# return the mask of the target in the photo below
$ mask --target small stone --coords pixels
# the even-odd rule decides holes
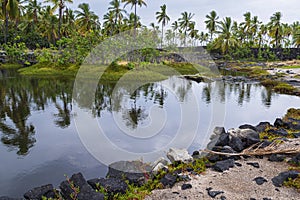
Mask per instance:
[[[212,191],[212,188],[211,187],[206,189],[208,193],[209,196],[213,198],[214,198],[218,195],[224,193],[223,191]]]
[[[126,182],[122,180],[115,178],[110,178],[106,179],[103,178],[99,179],[92,179],[87,181],[88,184],[94,189],[100,189],[96,187],[98,185],[104,188],[108,193],[112,195],[120,193],[122,194],[126,193],[126,191],[128,188],[128,186]]]
[[[256,184],[261,185],[265,183],[266,182],[268,181],[264,178],[262,177],[257,177],[254,179],[252,180],[256,182]]]
[[[183,184],[181,187],[182,191],[183,190],[191,189],[192,187],[192,185],[190,184]]]
[[[6,196],[2,196],[1,198],[0,196],[0,200],[23,200],[23,198],[11,198]]]
[[[255,127],[257,131],[257,132],[262,133],[260,132],[264,132],[267,128],[271,126],[272,125],[268,122],[261,122]]]
[[[284,123],[282,119],[278,118],[277,118],[274,123],[274,126],[278,128],[285,126],[284,125]]]
[[[253,126],[248,124],[244,124],[244,125],[239,126],[239,129],[251,129],[255,131],[257,131],[256,127]]]
[[[255,162],[248,162],[245,164],[252,166],[256,168],[260,168],[259,163]]]
[[[237,162],[235,162],[235,165],[239,167],[243,167],[241,166],[243,165]]]
[[[221,196],[220,198],[221,200],[225,200],[228,199],[224,196]]]
[[[171,193],[178,195],[181,193],[175,191]]]
[[[300,153],[290,159],[288,162],[289,163],[297,165],[300,165]]]
[[[263,200],[273,200],[270,198],[263,198]]]
[[[214,166],[212,167],[215,171],[222,172],[228,170],[230,168],[234,167],[234,160],[232,159],[227,159],[229,160],[220,161],[216,162]]]
[[[285,137],[288,136],[288,135],[287,131],[281,128],[277,130],[273,129],[268,130],[267,132],[270,134],[281,136]]]

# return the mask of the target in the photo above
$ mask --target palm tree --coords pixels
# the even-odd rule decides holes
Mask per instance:
[[[277,48],[279,47],[281,43],[282,33],[282,27],[281,20],[282,16],[281,12],[276,12],[271,16],[270,21],[268,25],[269,26],[269,30],[270,36],[274,38],[275,43],[275,47]]]
[[[291,25],[292,33],[293,40],[293,44],[298,48],[300,47],[300,24],[298,20],[297,22],[295,22]]]
[[[186,12],[182,12],[184,13],[181,13],[181,18],[179,18],[179,23],[180,27],[183,31],[184,37],[184,45],[186,45],[186,40],[187,32],[191,22],[192,17],[193,19],[194,14]]]
[[[123,17],[123,13],[126,13],[126,11],[120,7],[121,5],[120,0],[113,0],[109,3],[110,5],[111,6],[107,9],[110,11],[112,11],[115,16],[113,17],[115,17],[114,22],[114,29],[117,29],[115,28],[117,25],[120,30],[120,27],[122,20],[124,16]]]
[[[160,7],[161,9],[161,11],[160,12],[156,12],[156,19],[159,21],[157,22],[162,24],[162,32],[161,43],[161,47],[162,49],[163,41],[163,30],[165,25],[168,24],[169,20],[170,22],[170,17],[167,15],[166,10],[166,6],[165,4]]]
[[[2,0],[2,6],[1,4],[2,10],[2,16],[4,19],[3,21],[4,25],[3,23],[4,30],[3,28],[4,38],[4,42],[7,43],[8,31],[9,22],[9,18],[13,20],[17,18],[18,17],[20,13],[19,6],[19,1],[17,0]]]
[[[46,3],[50,3],[54,4],[53,10],[54,8],[54,10],[58,8],[59,10],[59,14],[58,29],[58,39],[60,39],[61,35],[61,29],[62,21],[62,17],[63,9],[65,8],[65,4],[66,2],[71,3],[73,3],[73,0],[45,0]]]
[[[219,23],[219,31],[216,32],[219,34],[219,35],[217,39],[215,41],[213,45],[213,48],[218,49],[220,49],[223,54],[228,54],[230,49],[235,47],[238,45],[238,41],[236,37],[232,34],[232,20],[230,17],[226,17],[224,20]]]
[[[27,5],[25,6],[26,12],[27,15],[32,19],[34,24],[37,24],[38,23],[38,19],[41,12],[42,8],[41,2],[38,2],[38,0],[29,0]]]
[[[58,22],[58,20],[54,13],[53,9],[49,6],[46,6],[41,15],[41,26],[39,26],[39,31],[43,37],[47,38],[48,42],[54,44],[55,44],[55,42],[58,38],[58,33],[56,25]]]
[[[76,17],[76,22],[79,28],[79,31],[84,34],[84,33],[89,31],[90,30],[94,30],[98,28],[99,28],[100,24],[98,20],[99,20],[98,16],[92,11],[91,12],[89,4],[85,3],[83,3],[78,5],[78,8],[82,10],[77,10],[75,11]]]
[[[250,12],[246,12],[243,16],[244,16],[244,22],[241,23],[242,28],[245,36],[246,38],[246,42],[249,42],[250,37],[251,39],[251,34],[250,30],[252,23],[251,17],[251,13]]]
[[[206,25],[206,27],[208,30],[210,34],[210,39],[212,42],[213,35],[216,31],[217,25],[217,21],[219,18],[217,15],[216,10],[215,12],[214,10],[210,12],[210,15],[206,15],[207,20],[205,21]]]
[[[106,30],[106,35],[111,35],[109,36],[113,35],[114,30],[114,26],[115,18],[114,13],[113,11],[109,11],[109,12],[105,14],[103,18],[104,20],[104,24],[103,24],[105,28],[103,29]]]
[[[137,27],[137,4],[140,7],[144,6],[148,6],[147,5],[144,0],[123,0],[121,1],[125,3],[124,7],[125,7],[130,4],[131,4],[131,8],[132,10],[133,6],[135,11],[134,12],[135,17],[134,26],[135,31]]]

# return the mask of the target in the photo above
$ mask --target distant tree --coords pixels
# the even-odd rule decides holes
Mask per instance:
[[[208,30],[210,34],[210,39],[212,42],[213,34],[216,32],[217,24],[219,17],[217,15],[216,11],[212,10],[214,11],[211,11],[209,15],[206,15],[207,20],[205,21],[206,27]]]
[[[170,21],[170,17],[167,15],[166,10],[166,6],[165,4],[160,7],[161,9],[161,11],[156,12],[156,19],[159,21],[157,22],[162,24],[162,32],[161,43],[161,47],[162,49],[164,36],[163,33],[164,35],[163,29],[164,31],[164,26]]]
[[[131,4],[131,10],[134,6],[134,14],[135,18],[134,23],[134,27],[136,30],[137,26],[137,4],[140,7],[144,6],[148,6],[147,5],[144,0],[123,0],[121,1],[125,3],[124,7],[128,6],[127,5]]]

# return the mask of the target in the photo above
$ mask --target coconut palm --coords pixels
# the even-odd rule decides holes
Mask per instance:
[[[210,15],[206,15],[207,20],[205,21],[206,27],[208,30],[210,34],[210,39],[212,42],[213,35],[216,31],[217,26],[217,22],[219,18],[217,15],[216,10],[215,12],[214,10],[210,12]]]
[[[282,16],[281,12],[276,12],[271,16],[269,24],[268,23],[269,29],[269,33],[272,38],[274,38],[275,46],[277,48],[281,45],[282,35],[282,27],[281,20]]]
[[[53,10],[50,6],[46,6],[42,13],[41,14],[41,22],[39,22],[43,25],[39,26],[39,31],[43,37],[47,38],[48,42],[54,44],[55,44],[55,42],[58,38],[58,33],[56,25],[57,25],[58,21],[57,17],[54,14]]]
[[[124,16],[123,17],[123,13],[127,13],[126,12],[125,10],[121,8],[121,4],[120,0],[113,0],[109,3],[110,7],[109,6],[108,10],[113,12],[115,20],[114,18],[114,29],[116,29],[116,27],[120,28],[121,24],[122,21]]]
[[[156,12],[156,19],[159,21],[157,22],[162,24],[162,32],[161,43],[161,47],[162,49],[163,41],[163,37],[164,39],[163,34],[164,33],[163,30],[165,25],[168,24],[169,20],[170,22],[170,17],[167,15],[166,10],[166,6],[165,4],[160,7],[161,9],[161,11]]]
[[[42,6],[41,2],[38,2],[38,0],[29,0],[27,5],[25,6],[26,12],[27,15],[32,19],[34,24],[37,24],[38,23],[39,15],[40,15],[42,10]]]
[[[4,18],[3,23],[4,23],[3,25],[4,29],[3,30],[4,36],[4,40],[5,44],[7,42],[8,32],[9,23],[9,19],[15,20],[19,15],[20,14],[19,5],[19,1],[17,0],[2,0],[2,6],[1,4],[2,10],[2,17]]]
[[[98,16],[92,11],[91,12],[89,4],[85,3],[81,3],[83,4],[79,4],[78,7],[81,10],[77,10],[75,11],[76,17],[76,24],[78,25],[79,31],[80,32],[83,34],[89,31],[90,30],[94,30],[98,28],[99,28],[100,24]]]
[[[191,21],[194,15],[194,14],[186,12],[182,12],[184,13],[181,13],[181,18],[179,18],[179,21],[178,19],[180,27],[182,30],[184,37],[184,45],[186,45],[186,40],[187,32],[191,23],[193,22]]]
[[[134,23],[134,27],[136,30],[138,23],[137,25],[138,20],[137,15],[137,6],[141,7],[143,6],[147,6],[147,5],[144,0],[123,0],[121,1],[125,3],[124,7],[125,7],[130,4],[131,4],[131,10],[134,6],[134,14],[135,18]]]
[[[231,49],[237,46],[238,45],[238,41],[236,37],[232,34],[232,19],[229,17],[227,17],[220,22],[218,27],[219,31],[217,31],[218,35],[218,38],[214,41],[213,46],[214,49],[219,49],[224,54],[228,54],[230,49]]]
[[[58,8],[59,13],[58,30],[58,38],[59,40],[61,36],[61,32],[62,18],[63,10],[65,7],[65,3],[73,3],[73,0],[45,0],[46,3],[52,3],[54,5],[53,9],[57,9]]]

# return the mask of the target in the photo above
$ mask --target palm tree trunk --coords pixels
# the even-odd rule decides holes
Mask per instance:
[[[164,36],[163,32],[163,28],[164,28],[162,24],[162,32],[161,45],[161,50],[163,46],[163,36]]]
[[[5,26],[4,30],[5,28],[4,33],[4,42],[7,43],[8,39],[7,40],[8,36],[8,31],[9,21],[9,17],[7,13],[7,10],[5,13],[5,19],[4,24],[5,22]]]
[[[135,32],[137,28],[137,11],[136,2],[135,4],[135,15],[134,26]]]
[[[61,31],[62,17],[62,9],[63,9],[60,5],[59,10],[59,17],[58,32],[58,39],[62,38],[61,37]]]

